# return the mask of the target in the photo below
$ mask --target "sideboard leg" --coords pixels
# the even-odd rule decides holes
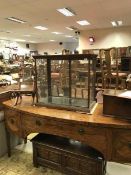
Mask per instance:
[[[6,135],[7,147],[7,151],[8,157],[11,157],[11,147],[10,138],[10,134],[8,130],[7,129],[6,127]]]
[[[28,137],[24,138],[24,144],[27,144],[27,138]]]

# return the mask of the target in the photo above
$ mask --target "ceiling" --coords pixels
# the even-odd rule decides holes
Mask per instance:
[[[122,20],[124,26],[131,26],[131,0],[123,0],[125,1],[119,0],[0,0],[0,39],[4,39],[11,40],[13,39],[18,41],[23,40],[27,42],[32,42],[36,43],[49,42],[49,40],[55,40],[60,42],[69,41],[75,41],[75,38],[66,38],[65,35],[71,35],[76,37],[75,31],[71,31],[65,28],[67,27],[74,26],[80,30],[84,30],[100,28],[108,28],[112,27],[111,21],[116,20]],[[70,7],[78,15],[71,17],[66,17],[60,13],[55,10],[59,8],[63,8],[65,7]],[[15,17],[26,21],[26,23],[22,24],[10,21],[5,18],[10,17]],[[75,22],[81,20],[86,20],[90,22],[91,25],[87,26],[81,26]],[[45,31],[39,30],[34,28],[34,26],[40,26],[44,26],[49,29]],[[64,33],[60,35],[50,33],[55,31]]]

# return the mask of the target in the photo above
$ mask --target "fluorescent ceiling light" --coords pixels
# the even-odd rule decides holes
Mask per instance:
[[[74,12],[69,8],[61,8],[63,9],[58,9],[56,10],[66,16],[75,16],[76,15],[75,12]]]
[[[65,36],[65,37],[70,38],[72,38],[74,36],[66,35]]]
[[[55,42],[55,40],[48,40],[51,42]]]
[[[111,21],[112,25],[112,26],[116,27],[117,25],[118,24],[114,21]]]
[[[34,28],[41,30],[48,30],[48,28],[41,26],[35,26]]]
[[[7,38],[6,37],[2,37],[1,39],[0,37],[1,42],[3,40],[7,40]]]
[[[28,41],[31,43],[37,43],[34,41]]]
[[[57,35],[62,34],[61,32],[52,32],[52,33]]]
[[[30,37],[32,35],[30,35],[26,34],[28,35],[24,35],[22,36]]]
[[[27,40],[19,39],[15,39],[15,41],[20,42],[25,42]]]
[[[71,30],[72,30],[74,29],[70,27],[66,27],[66,29]]]
[[[121,21],[117,21],[118,25],[121,26],[122,26],[123,22]]]
[[[123,22],[121,21],[111,21],[111,23],[113,27],[122,26]]]
[[[83,26],[86,25],[90,25],[90,23],[86,20],[80,20],[82,21],[77,21],[78,24]]]
[[[9,20],[19,23],[25,23],[27,22],[20,19],[14,17],[10,17],[5,19]]]
[[[1,30],[0,32],[5,33],[13,33],[11,31],[7,31]]]

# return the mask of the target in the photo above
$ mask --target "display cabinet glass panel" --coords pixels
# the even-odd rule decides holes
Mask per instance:
[[[37,98],[37,104],[45,106],[71,110],[89,112],[93,107],[95,103],[95,77],[96,59],[96,55],[92,54],[80,54],[76,55],[52,55],[34,56],[35,62],[35,83]]]

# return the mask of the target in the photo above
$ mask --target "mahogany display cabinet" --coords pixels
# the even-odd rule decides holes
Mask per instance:
[[[35,84],[37,103],[35,104],[45,106],[77,111],[90,112],[93,107],[95,103],[95,88],[96,66],[96,56],[98,55],[92,54],[79,54],[77,55],[45,55],[33,56],[35,60]]]

